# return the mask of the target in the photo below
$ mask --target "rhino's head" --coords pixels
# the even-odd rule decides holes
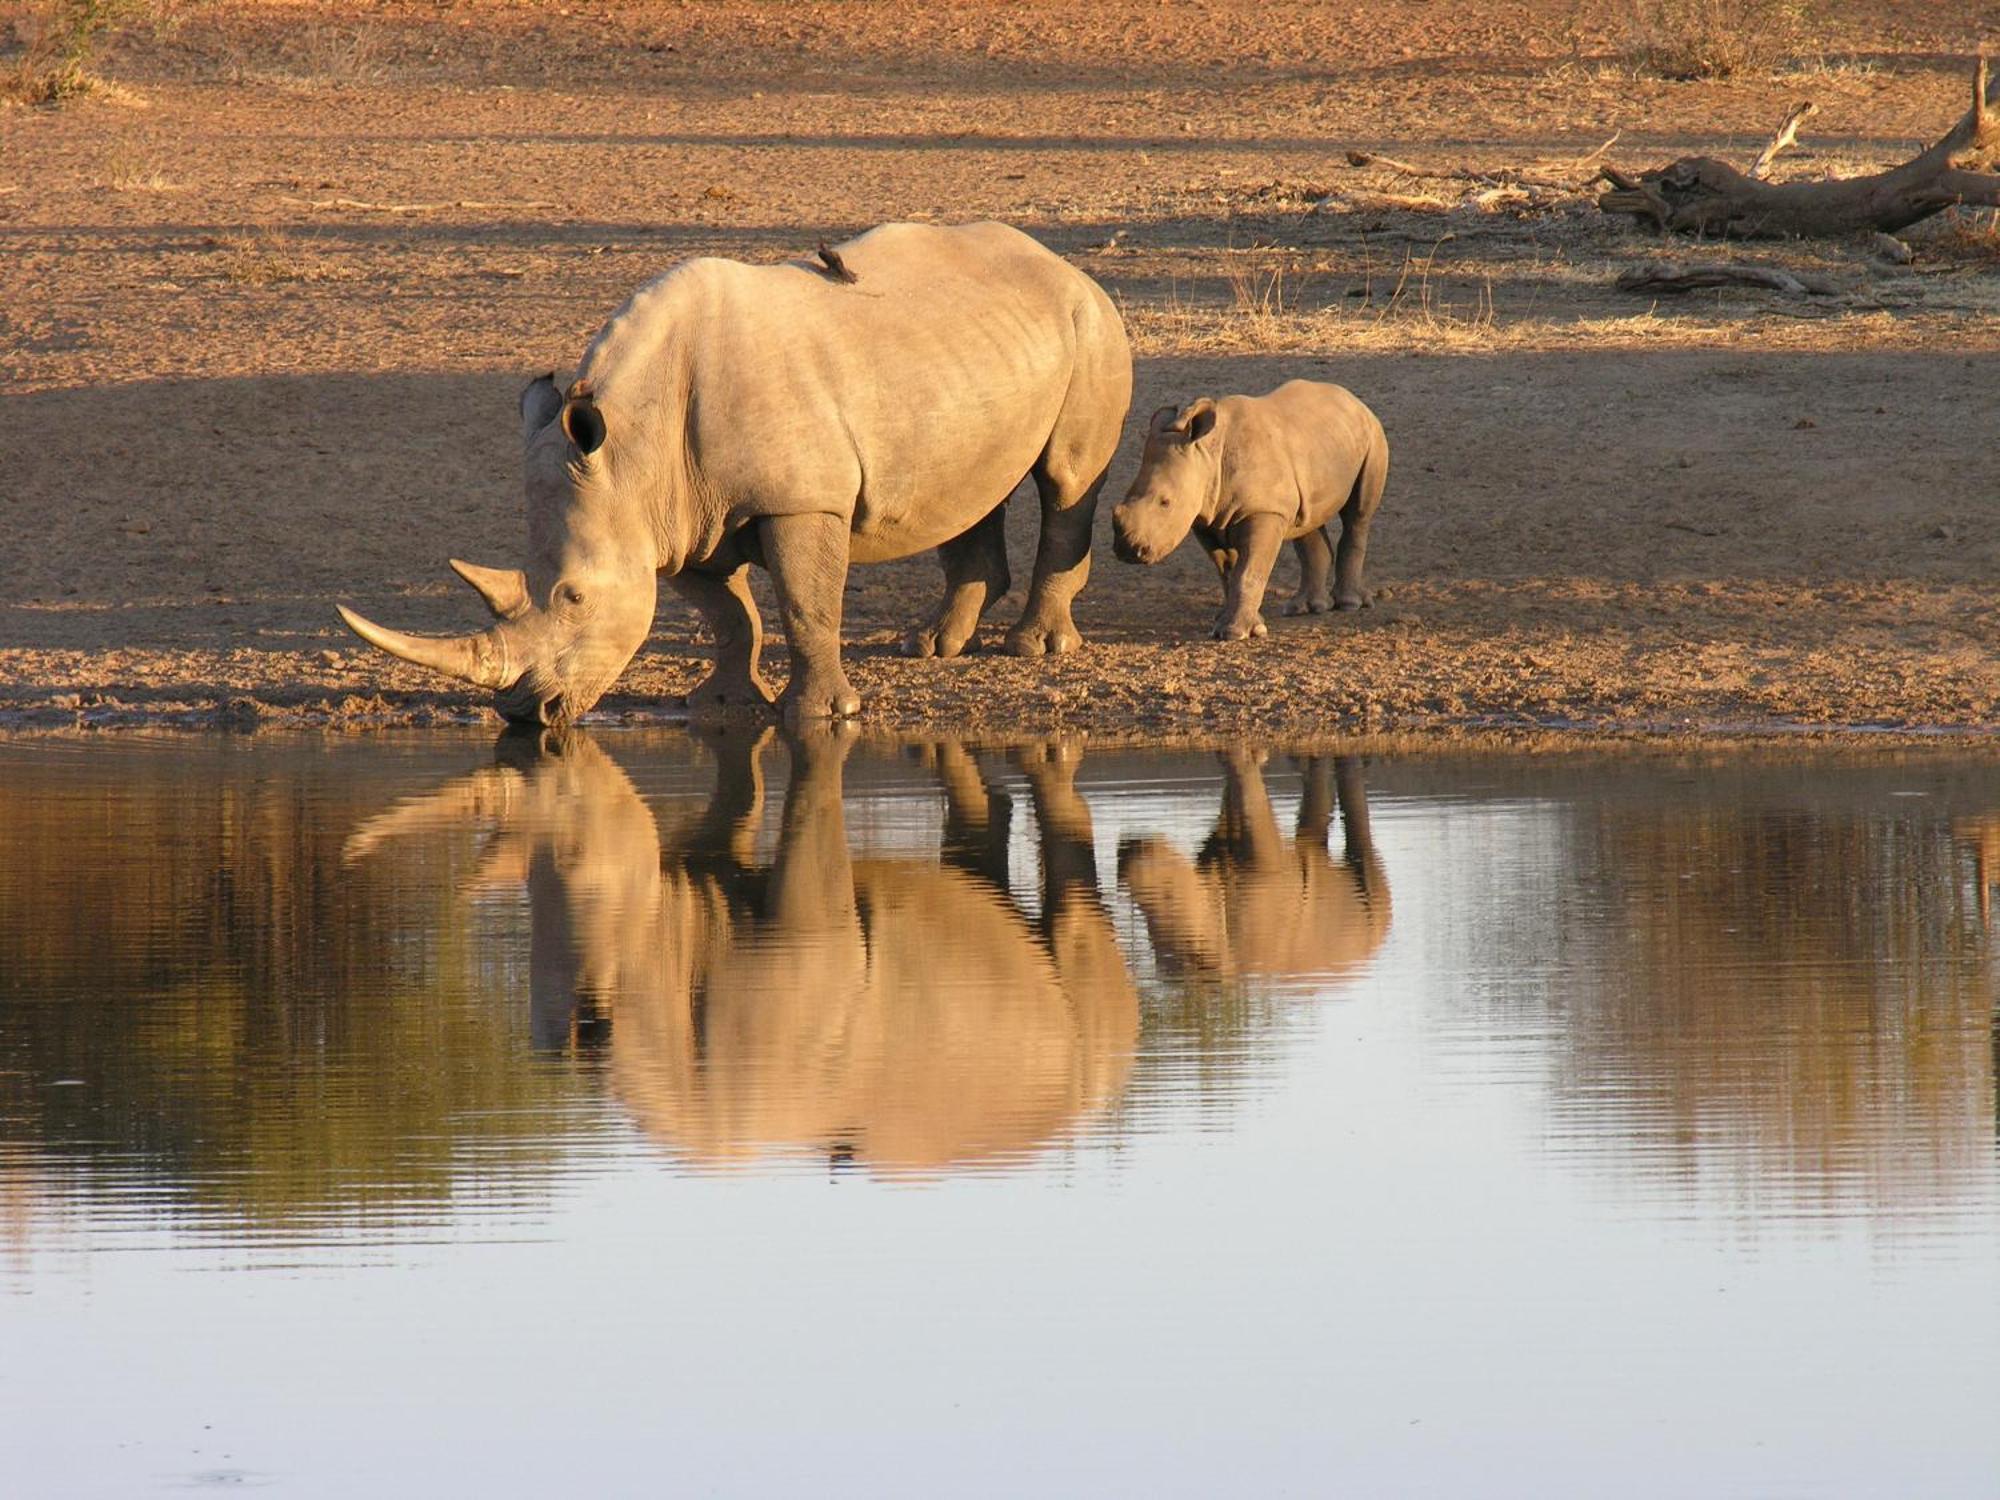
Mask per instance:
[[[355,634],[388,653],[494,690],[497,709],[508,719],[527,724],[564,725],[589,710],[644,643],[656,609],[656,539],[643,496],[651,474],[636,443],[622,448],[611,429],[618,415],[600,407],[586,380],[573,383],[566,397],[547,375],[529,385],[521,398],[531,561],[525,570],[498,570],[452,560],[451,565],[483,598],[496,621],[488,630],[458,637],[413,636],[376,625],[343,606],[339,614]]]
[[[1157,563],[1167,556],[1185,536],[1220,482],[1220,440],[1214,437],[1216,414],[1214,402],[1202,397],[1180,411],[1169,405],[1156,410],[1150,425],[1139,470],[1126,495],[1113,511],[1114,550],[1126,562]]]

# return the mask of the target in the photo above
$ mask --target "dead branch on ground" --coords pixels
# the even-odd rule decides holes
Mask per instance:
[[[1667,261],[1635,267],[1622,273],[1614,283],[1619,291],[1647,294],[1678,294],[1705,288],[1740,285],[1771,289],[1791,295],[1837,296],[1841,288],[1822,278],[1765,266],[1719,262],[1687,263]]]
[[[410,214],[457,210],[475,211],[532,210],[553,208],[558,205],[548,201],[526,200],[513,202],[470,200],[400,203],[373,202],[343,197],[320,200],[310,200],[292,197],[281,197],[280,201],[288,205],[318,212],[339,211]]]
[[[1348,164],[1355,168],[1378,167],[1410,178],[1465,182],[1488,188],[1534,188],[1567,193],[1579,192],[1595,180],[1595,174],[1569,181],[1512,168],[1481,170],[1468,165],[1441,169],[1420,167],[1383,154],[1351,149],[1345,153]],[[1591,166],[1616,139],[1616,135],[1571,165],[1578,170]]]
[[[1892,233],[1956,205],[2000,206],[2000,174],[1990,169],[2000,155],[2000,118],[1985,56],[1976,59],[1972,106],[1942,139],[1909,161],[1886,171],[1849,178],[1773,183],[1761,179],[1771,160],[1792,141],[1811,106],[1796,107],[1747,175],[1713,157],[1687,157],[1635,177],[1606,165],[1599,174],[1613,187],[1597,199],[1601,210],[1652,221],[1660,230],[1737,237],[1834,237],[1873,232]]]

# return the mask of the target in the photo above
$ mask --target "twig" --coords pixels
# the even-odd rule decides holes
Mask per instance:
[[[1568,193],[1578,192],[1589,183],[1571,183],[1535,176],[1513,168],[1500,168],[1488,171],[1479,170],[1467,165],[1443,169],[1423,168],[1388,156],[1351,149],[1345,153],[1349,165],[1356,168],[1380,167],[1399,174],[1421,179],[1471,182],[1486,187],[1533,187]]]
[[[1622,136],[1622,131],[1617,131],[1593,151],[1574,159],[1570,164],[1572,170],[1581,171],[1597,163]]]
[[[280,202],[314,211],[338,210],[400,214],[413,214],[455,209],[460,210],[487,211],[506,209],[548,209],[558,206],[551,201],[529,200],[511,202],[467,200],[415,203],[379,203],[342,197],[323,200],[307,200],[283,196]]]
[[[1748,174],[1751,179],[1762,180],[1777,156],[1784,150],[1796,143],[1798,129],[1803,122],[1817,111],[1818,107],[1813,101],[1804,101],[1793,107],[1769,142],[1760,153]]]

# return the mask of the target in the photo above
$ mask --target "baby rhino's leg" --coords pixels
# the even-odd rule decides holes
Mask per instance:
[[[1216,640],[1238,640],[1267,635],[1267,627],[1261,616],[1261,607],[1268,579],[1283,541],[1284,525],[1275,515],[1254,515],[1231,527],[1229,538],[1235,558],[1225,581],[1225,604],[1212,633]]]
[[[1301,574],[1298,591],[1285,607],[1284,613],[1289,616],[1328,612],[1333,606],[1328,584],[1333,562],[1333,549],[1325,526],[1320,526],[1295,539],[1293,545],[1299,561]]]

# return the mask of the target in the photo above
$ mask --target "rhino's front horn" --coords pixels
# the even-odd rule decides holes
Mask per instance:
[[[468,636],[446,637],[417,636],[381,627],[343,606],[335,606],[344,622],[359,638],[392,655],[493,690],[511,685],[519,674],[513,669],[503,627],[497,627]]]

